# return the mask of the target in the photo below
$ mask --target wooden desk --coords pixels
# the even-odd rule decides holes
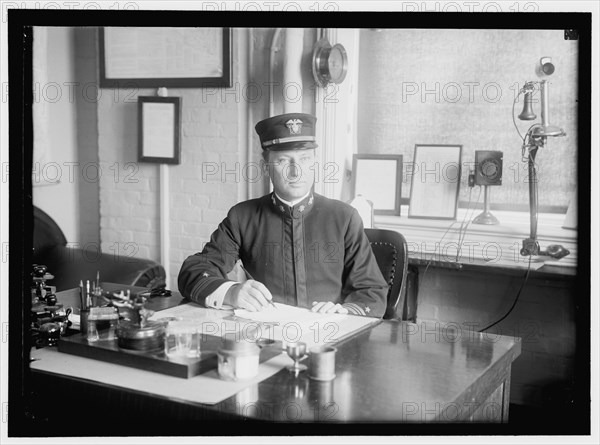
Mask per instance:
[[[105,435],[208,434],[229,435],[250,434],[244,426],[253,420],[285,422],[288,433],[315,434],[315,429],[295,430],[289,422],[299,425],[306,422],[331,424],[425,422],[507,422],[511,365],[521,352],[521,339],[446,329],[441,326],[429,326],[397,321],[384,321],[374,327],[338,344],[336,360],[336,380],[324,384],[307,379],[304,374],[295,379],[286,369],[216,405],[197,404],[114,387],[87,380],[44,372],[43,365],[32,371],[35,391],[34,406],[39,409],[38,418],[45,419],[36,426],[43,435]],[[59,393],[65,406],[76,406],[74,410],[40,409]],[[181,296],[175,295],[169,298],[156,297],[150,306],[165,308],[179,303]],[[244,421],[234,428],[231,422]],[[272,429],[262,434],[273,434]]]

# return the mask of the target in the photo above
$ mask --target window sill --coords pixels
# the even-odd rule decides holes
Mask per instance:
[[[469,219],[465,218],[468,209],[458,209],[456,221],[415,218],[408,218],[408,206],[402,206],[400,216],[375,215],[374,220],[375,228],[395,230],[403,234],[407,240],[410,257],[422,260],[429,260],[467,264],[477,262],[498,267],[528,267],[529,257],[520,256],[522,241],[529,237],[529,212],[491,211],[500,223],[496,225],[485,225],[469,223],[465,233],[464,229],[468,221],[480,214],[481,210],[469,211]],[[559,244],[570,251],[570,255],[558,260],[546,256],[532,257],[531,269],[538,269],[544,265],[575,269],[577,265],[577,230],[561,228],[566,215],[541,213],[538,217],[538,241],[542,250],[550,244]],[[458,252],[459,237],[462,232],[461,252]]]

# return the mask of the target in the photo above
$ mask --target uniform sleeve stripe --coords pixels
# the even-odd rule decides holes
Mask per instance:
[[[366,315],[366,314],[363,308],[357,304],[353,303],[345,303],[341,305],[349,310],[349,312],[356,315]]]

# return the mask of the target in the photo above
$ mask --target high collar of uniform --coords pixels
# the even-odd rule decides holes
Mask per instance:
[[[296,218],[300,218],[304,214],[308,212],[312,207],[314,203],[314,195],[312,191],[311,191],[308,196],[298,203],[292,207],[286,204],[279,199],[275,193],[271,193],[271,201],[277,212],[289,217]]]

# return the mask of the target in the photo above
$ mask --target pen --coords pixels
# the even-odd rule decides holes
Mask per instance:
[[[80,280],[79,287],[80,306],[81,309],[85,309],[84,303],[83,292],[83,284],[82,280]]]
[[[86,280],[86,305],[87,307],[91,306],[90,289],[90,281],[88,280]]]

